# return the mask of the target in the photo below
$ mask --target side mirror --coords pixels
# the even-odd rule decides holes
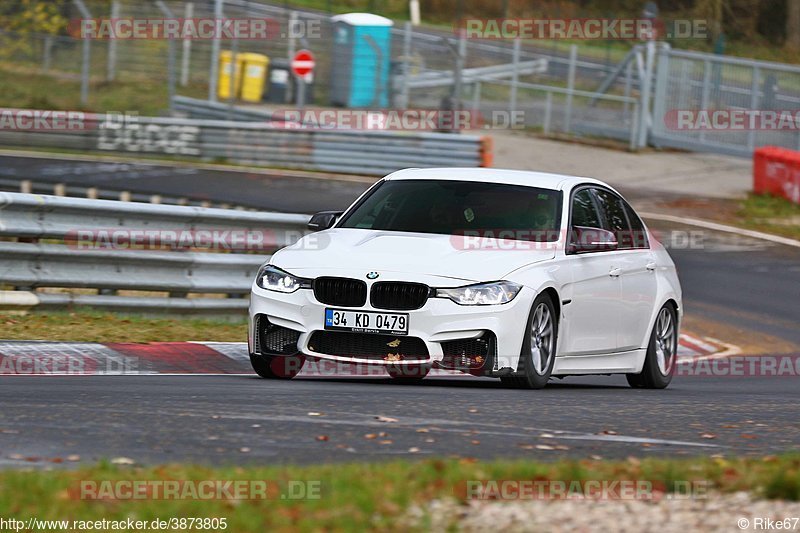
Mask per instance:
[[[619,245],[613,232],[603,229],[578,226],[573,226],[569,234],[569,239],[567,249],[567,253],[581,253],[616,250]]]
[[[317,213],[312,216],[307,225],[308,229],[313,232],[320,231],[328,229],[334,225],[339,216],[343,215],[343,211],[323,211]]]

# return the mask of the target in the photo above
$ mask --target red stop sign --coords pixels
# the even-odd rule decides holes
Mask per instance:
[[[313,54],[307,50],[300,50],[295,55],[291,63],[291,68],[293,73],[298,76],[304,76],[312,71],[315,65]]]

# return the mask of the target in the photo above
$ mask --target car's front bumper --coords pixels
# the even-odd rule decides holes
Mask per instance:
[[[428,356],[427,363],[441,363],[444,356],[443,343],[449,341],[481,338],[487,331],[493,333],[496,339],[494,348],[495,356],[492,361],[493,370],[506,367],[515,368],[521,349],[526,324],[535,292],[525,286],[513,301],[501,305],[481,306],[463,306],[445,298],[429,298],[421,309],[407,311],[396,311],[372,308],[368,303],[357,310],[384,312],[400,312],[409,314],[409,325],[408,336],[421,339],[427,348]],[[345,363],[407,365],[420,364],[420,359],[389,361],[372,357],[368,358],[321,353],[310,348],[309,341],[314,331],[324,331],[324,309],[337,307],[318,303],[310,289],[302,289],[290,294],[268,291],[254,285],[251,296],[250,308],[249,347],[252,354],[255,346],[255,316],[265,315],[272,324],[300,332],[297,344],[299,351],[308,356]],[[388,355],[392,350],[386,347],[387,353],[374,355]]]

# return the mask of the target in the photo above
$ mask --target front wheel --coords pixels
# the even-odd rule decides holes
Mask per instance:
[[[300,372],[305,362],[305,356],[279,356],[255,354],[250,354],[250,358],[251,364],[255,372],[261,377],[267,379],[292,379]]]
[[[557,343],[557,317],[553,303],[549,295],[543,293],[536,298],[532,306],[528,321],[517,371],[514,375],[502,377],[501,381],[504,385],[518,388],[539,389],[544,387],[548,382],[554,365]]]
[[[627,374],[626,377],[629,384],[635,388],[663,389],[670,385],[674,372],[677,358],[678,336],[677,314],[672,305],[666,304],[660,309],[652,331],[642,372],[638,374]]]

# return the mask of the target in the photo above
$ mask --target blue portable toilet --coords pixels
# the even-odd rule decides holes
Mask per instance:
[[[391,30],[393,23],[390,19],[367,13],[351,13],[332,17],[334,37],[330,92],[332,104],[347,107],[387,107],[389,96],[389,78],[391,55]]]

